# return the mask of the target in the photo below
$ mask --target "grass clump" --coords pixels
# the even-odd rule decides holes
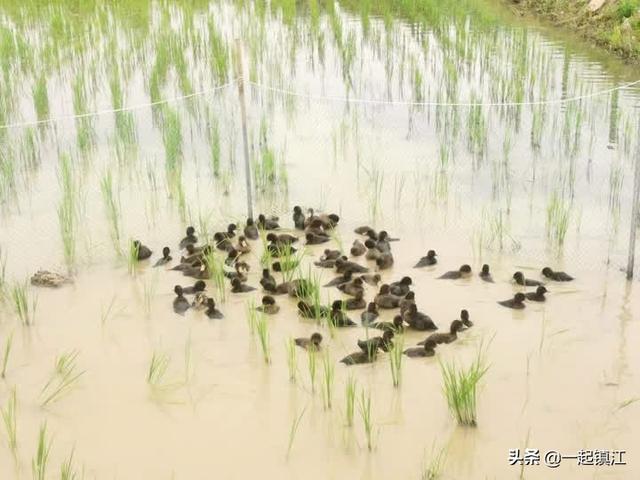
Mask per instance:
[[[400,386],[402,379],[402,368],[404,344],[404,340],[402,336],[396,336],[392,347],[389,352],[390,353],[389,358],[391,374],[392,376],[393,386],[397,388]]]
[[[63,254],[66,263],[68,267],[74,266],[76,255],[77,210],[76,201],[77,193],[74,179],[72,171],[71,159],[69,155],[65,154],[60,157],[59,181],[62,193],[62,197],[58,205],[58,216],[60,232],[63,246]]]
[[[15,457],[17,449],[17,402],[16,391],[14,387],[9,397],[6,407],[0,410],[7,435],[8,445]]]
[[[0,373],[0,378],[5,378],[9,358],[12,346],[13,338],[13,332],[6,339],[4,351],[2,359],[2,369]]]
[[[45,407],[49,404],[58,400],[76,386],[79,379],[85,372],[78,370],[76,362],[79,351],[74,350],[61,354],[56,359],[54,369],[48,381],[40,392],[42,397],[41,406]]]
[[[286,457],[289,458],[290,453],[293,446],[294,441],[302,419],[306,410],[306,408],[302,410],[299,416],[295,417],[292,422],[289,434],[289,439]]]
[[[345,391],[345,414],[347,426],[352,426],[353,424],[355,409],[356,390],[357,382],[351,375],[346,382]]]
[[[119,256],[121,254],[120,239],[121,235],[120,218],[120,209],[119,200],[114,188],[113,180],[111,172],[106,172],[101,181],[101,190],[106,214],[110,230],[110,234],[113,245],[116,252]]]
[[[269,328],[267,316],[263,313],[258,313],[257,317],[256,326],[256,332],[257,332],[265,363],[270,363],[271,359],[270,352],[270,341]]]
[[[420,476],[420,480],[436,480],[441,478],[442,472],[446,459],[446,450],[442,448],[436,451],[435,447],[433,447],[428,460],[425,455],[422,470]]]
[[[161,387],[169,366],[170,358],[168,354],[154,351],[149,366],[147,376],[147,383],[151,386],[155,388]]]
[[[297,350],[294,338],[289,338],[285,343],[287,355],[287,362],[289,377],[290,382],[295,383],[297,378]]]
[[[47,439],[47,425],[45,421],[40,427],[38,438],[38,445],[36,455],[32,460],[32,468],[33,480],[45,480],[47,476],[46,473],[52,443],[52,439]]]
[[[11,291],[11,296],[14,309],[23,326],[29,326],[33,324],[37,305],[37,298],[31,296],[28,285],[25,281],[24,283],[17,283],[12,286]]]
[[[367,447],[369,451],[373,451],[373,429],[374,427],[372,417],[371,398],[371,394],[367,393],[363,390],[359,399],[358,407],[361,419],[362,419],[364,427],[367,443]]]
[[[315,392],[316,379],[317,369],[317,359],[315,351],[309,350],[308,353],[308,369],[312,390],[312,392]]]
[[[331,409],[332,406],[333,390],[335,369],[331,358],[327,349],[324,353],[322,358],[323,374],[322,378],[323,382],[322,386],[323,400],[325,409]]]

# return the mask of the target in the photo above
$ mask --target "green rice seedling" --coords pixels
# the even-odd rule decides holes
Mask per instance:
[[[306,406],[302,411],[299,416],[294,417],[290,428],[289,435],[289,439],[286,457],[288,459],[295,440],[296,435],[302,419],[306,410]]]
[[[5,428],[7,433],[8,445],[15,458],[17,449],[17,400],[15,387],[13,388],[7,402],[6,407],[0,410]]]
[[[106,309],[105,309],[103,304],[101,311],[101,326],[104,327],[107,322],[112,316],[115,305],[116,300],[116,296],[114,295],[111,300]]]
[[[210,141],[211,159],[212,171],[215,178],[219,177],[220,171],[221,153],[220,136],[218,122],[216,119],[213,119],[211,123],[210,134]]]
[[[226,283],[225,278],[224,263],[222,259],[216,255],[213,250],[206,255],[205,256],[204,261],[207,268],[216,293],[220,301],[224,302],[226,299]]]
[[[312,350],[308,350],[308,369],[310,381],[311,382],[312,392],[315,392],[316,379],[317,369],[317,353]]]
[[[287,354],[287,363],[289,374],[289,378],[290,382],[295,383],[297,378],[297,349],[294,338],[289,338],[285,343],[286,350]]]
[[[293,254],[291,245],[278,245],[276,248],[277,259],[281,267],[281,273],[283,278],[283,282],[288,282],[292,281],[296,273],[299,269],[302,260],[306,254],[306,249],[302,249]],[[268,248],[264,249],[271,258]]]
[[[564,244],[570,221],[571,206],[556,192],[554,192],[551,197],[547,209],[547,237],[552,240],[557,248],[561,248]]]
[[[364,425],[365,434],[367,441],[367,447],[369,451],[373,451],[373,431],[374,427],[372,418],[371,399],[371,394],[366,392],[362,389],[358,404],[359,413]]]
[[[72,449],[68,457],[64,461],[61,465],[60,472],[60,480],[75,480],[79,478],[78,474],[74,466],[74,457],[75,449]]]
[[[118,256],[122,254],[120,243],[121,239],[120,212],[120,204],[118,196],[114,190],[113,179],[110,171],[107,171],[102,178],[101,183],[101,190],[106,214],[110,228],[110,234],[113,246]]]
[[[7,338],[5,344],[4,352],[2,362],[2,369],[0,373],[0,378],[5,378],[9,359],[12,347],[13,337],[13,331]]]
[[[41,391],[41,406],[44,407],[58,400],[74,388],[77,384],[80,378],[85,372],[78,370],[76,362],[79,353],[76,349],[62,354],[56,358],[56,360],[53,371],[48,381]]]
[[[77,209],[76,203],[77,191],[71,163],[70,155],[64,154],[60,156],[59,177],[59,181],[62,193],[62,197],[58,206],[58,215],[60,231],[63,245],[63,252],[66,264],[70,267],[75,263],[76,251]]]
[[[134,242],[131,238],[129,241],[127,253],[127,263],[128,273],[131,275],[135,275],[137,271],[138,259],[139,249],[139,245]]]
[[[24,283],[15,283],[11,289],[11,296],[13,303],[14,309],[23,326],[29,326],[34,323],[37,304],[37,298],[31,295],[28,285],[25,281]]]
[[[325,409],[331,409],[332,405],[333,394],[334,376],[335,372],[334,369],[334,365],[327,349],[325,351],[322,357],[323,374],[322,378],[323,382],[322,388],[323,398]]]
[[[270,340],[268,318],[264,313],[259,312],[257,316],[256,327],[256,332],[257,332],[265,363],[270,363],[271,359],[270,352]]]
[[[32,91],[33,100],[37,118],[39,120],[43,120],[49,117],[49,102],[47,88],[47,81],[45,76],[41,75],[34,84]]]
[[[246,307],[246,313],[249,329],[252,336],[256,333],[258,312],[256,309],[255,299],[247,300]]]
[[[435,444],[432,448],[428,460],[426,457],[423,461],[423,465],[420,477],[420,480],[437,480],[441,477],[443,468],[446,461],[446,449],[441,448],[436,451]]]
[[[47,425],[45,421],[40,427],[38,438],[38,445],[35,457],[32,460],[32,470],[33,480],[45,480],[47,476],[47,466],[49,458],[51,446],[52,446],[52,439],[47,439]]]
[[[443,379],[443,391],[450,411],[459,424],[463,426],[477,426],[477,390],[479,382],[488,370],[488,366],[486,366],[482,345],[475,359],[467,369],[460,368],[453,363],[445,363],[440,361],[441,372]]]
[[[6,278],[6,271],[7,257],[5,251],[4,253],[0,247],[0,299],[1,301],[6,293],[6,285],[7,287]]]
[[[144,311],[147,316],[150,315],[153,301],[155,294],[157,290],[157,274],[155,274],[150,278],[146,279],[143,284],[143,301]]]
[[[394,339],[393,345],[390,350],[389,354],[389,358],[391,374],[394,387],[398,388],[400,386],[402,379],[402,367],[404,344],[404,339],[402,335],[397,335]]]
[[[161,388],[170,363],[170,358],[168,354],[161,352],[154,351],[149,366],[147,376],[147,383],[153,388]]]
[[[354,418],[355,408],[356,391],[357,383],[353,376],[349,376],[346,383],[345,392],[345,412],[346,422],[347,426],[352,426]]]

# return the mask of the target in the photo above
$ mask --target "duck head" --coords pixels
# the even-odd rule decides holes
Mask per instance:
[[[268,268],[264,268],[262,272],[262,277],[265,278],[269,278],[270,276],[270,270]]]
[[[513,280],[514,280],[518,283],[524,283],[524,276],[522,272],[518,271],[513,274]]]
[[[466,309],[462,309],[460,313],[460,320],[465,324],[467,324],[469,321],[469,313]]]
[[[270,242],[277,242],[278,238],[277,237],[274,233],[270,233],[266,235],[266,240]]]
[[[186,246],[186,250],[188,255],[193,255],[195,252],[195,246],[192,244],[187,244]]]
[[[209,298],[208,297],[206,306],[207,304],[208,309],[213,310],[217,307],[216,306],[215,302],[213,298]]]
[[[376,247],[375,242],[375,241],[370,238],[368,238],[365,242],[364,244],[368,249],[372,249]]]
[[[282,267],[280,263],[281,262],[274,262],[272,265],[272,269],[276,272],[280,272],[282,271]]]
[[[339,222],[340,218],[337,214],[332,214],[334,213],[330,214],[329,213],[328,217],[333,224],[337,224]]]
[[[378,312],[377,306],[374,302],[370,302],[367,307],[367,310],[368,312],[377,314]]]
[[[254,221],[253,218],[249,217],[248,219],[247,217],[246,224],[248,226],[252,226],[254,225]]]
[[[294,206],[293,211],[296,215],[302,214],[302,210],[300,206]]]
[[[375,241],[378,240],[378,236],[374,230],[373,229],[369,229],[368,231],[367,229],[366,235],[368,238]]]
[[[544,287],[546,286],[538,286],[536,290],[537,295],[541,296],[548,292],[548,290]]]
[[[435,251],[433,250],[429,250],[427,254],[427,257],[430,258],[435,258],[437,255]]]
[[[405,286],[409,286],[412,285],[412,280],[410,277],[406,276],[400,280],[400,283]]]
[[[380,241],[384,241],[388,239],[388,235],[387,231],[383,230],[378,234],[378,240]]]
[[[361,286],[363,285],[363,281],[362,278],[358,277],[354,279],[353,280],[353,284],[357,286]],[[351,272],[350,273],[353,275]]]
[[[405,295],[405,299],[408,300],[412,301],[415,300],[415,292],[411,291]]]
[[[488,275],[490,272],[490,268],[488,264],[484,264],[481,271],[483,275]]]
[[[342,309],[343,304],[341,300],[335,300],[332,304],[332,310],[334,311],[338,311]]]
[[[175,287],[174,285],[174,293],[179,297],[181,297],[183,294],[183,289],[180,285],[176,285]]]
[[[353,272],[351,270],[347,270],[343,275],[343,279],[347,281],[349,281],[351,280],[353,276]]]
[[[234,259],[238,257],[239,256],[239,252],[234,248],[231,248],[228,252],[228,258],[230,259]]]
[[[264,214],[259,214],[258,219],[258,223],[264,223],[266,220],[266,216],[265,218]]]
[[[228,225],[227,230],[228,234],[233,235],[231,236],[235,235],[235,230],[237,229],[237,225],[234,223],[232,223]]]
[[[395,317],[394,315],[393,323],[394,327],[398,328],[402,326],[403,324],[403,320],[401,315],[396,315]]]
[[[432,339],[427,339],[424,344],[424,349],[428,351],[431,351],[435,349],[437,345],[437,343]]]
[[[471,268],[468,264],[465,264],[461,266],[459,270],[462,273],[467,274],[471,273],[472,269]]]
[[[384,284],[380,287],[379,294],[381,295],[385,295],[389,294],[390,288],[388,284]]]
[[[236,288],[240,286],[242,282],[237,278],[233,278],[231,281],[231,283],[232,287]]]
[[[321,343],[323,338],[321,334],[317,332],[316,332],[311,335],[310,340],[317,348],[318,345],[319,347]]]
[[[387,342],[393,339],[395,335],[393,331],[389,330],[385,330],[382,336],[383,340]]]
[[[547,277],[549,277],[553,275],[554,273],[554,271],[549,267],[544,267],[542,270],[542,274]]]
[[[195,228],[192,226],[188,226],[186,230],[186,235],[189,237],[193,236],[195,233]]]
[[[194,290],[197,292],[201,292],[205,290],[206,286],[205,282],[202,280],[198,280],[194,285]]]
[[[524,302],[526,298],[524,294],[520,292],[519,292],[515,294],[513,299],[515,303],[520,304]]]
[[[163,258],[167,259],[169,257],[170,253],[170,248],[166,246],[162,249]]]
[[[275,305],[275,300],[272,296],[268,295],[264,295],[262,299],[262,305]]]

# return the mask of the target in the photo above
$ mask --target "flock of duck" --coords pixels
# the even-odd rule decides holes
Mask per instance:
[[[299,258],[294,260],[295,244],[301,241],[298,235],[280,232],[279,218],[260,214],[256,222],[249,217],[240,235],[237,225],[231,223],[226,231],[214,233],[212,244],[200,245],[194,227],[188,227],[178,247],[185,252],[171,269],[197,280],[192,286],[174,286],[173,310],[181,315],[190,309],[201,309],[211,319],[223,318],[223,313],[218,309],[215,301],[206,291],[207,286],[204,280],[212,278],[210,260],[217,249],[226,253],[224,276],[230,281],[232,293],[239,294],[258,290],[247,284],[249,266],[242,258],[252,252],[251,241],[259,240],[262,231],[266,240],[267,261],[272,264],[263,269],[260,284],[264,294],[257,310],[269,315],[276,315],[281,310],[274,296],[285,295],[296,298],[298,314],[305,318],[324,319],[336,328],[357,326],[347,312],[361,310],[360,321],[362,326],[380,331],[381,335],[357,341],[358,350],[340,360],[347,365],[371,363],[376,360],[379,351],[388,352],[393,346],[394,335],[406,329],[427,332],[439,330],[434,321],[417,307],[412,278],[406,275],[397,281],[380,285],[377,293],[369,303],[365,299],[365,284],[377,288],[382,279],[380,273],[371,273],[371,268],[351,260],[339,250],[325,249],[314,265],[319,268],[335,270],[337,275],[323,287],[336,288],[350,298],[343,300],[337,300],[328,306],[320,304],[309,279],[300,278],[278,283],[271,272],[287,272],[298,268]],[[399,239],[389,237],[386,231],[377,232],[368,226],[355,228],[355,233],[364,237],[354,241],[349,251],[351,258],[362,258],[375,264],[375,270],[380,271],[392,268],[394,261],[391,245]],[[302,231],[305,245],[319,245],[329,242],[340,219],[336,214],[316,214],[312,209],[306,213],[297,205],[293,210],[293,222],[296,231]],[[447,333],[431,333],[416,346],[403,351],[409,357],[433,357],[437,345],[453,343],[458,337],[459,333],[473,326],[468,310],[462,309],[459,318],[452,322]],[[548,291],[543,282],[525,277],[519,270],[513,276],[514,283],[526,287],[536,287],[536,291],[525,293],[518,292],[512,298],[496,302],[501,306],[513,309],[525,309],[527,301],[544,302]],[[315,352],[321,348],[322,335],[316,331],[308,338],[295,338],[296,346]],[[465,264],[436,278],[443,280],[455,280],[473,276],[472,268]],[[549,281],[566,282],[574,280],[569,274],[546,267],[540,272]],[[438,263],[436,251],[430,250],[415,264],[414,268],[432,267]],[[170,247],[163,247],[161,258],[155,262],[154,267],[169,266],[174,262]],[[152,250],[135,240],[135,251],[139,262],[152,257]],[[494,283],[489,265],[484,264],[478,275],[482,281]],[[380,310],[396,310],[396,314],[391,322],[379,320]]]

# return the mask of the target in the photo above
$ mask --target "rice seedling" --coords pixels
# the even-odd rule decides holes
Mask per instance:
[[[63,254],[68,267],[72,267],[75,262],[76,254],[77,209],[76,203],[77,191],[74,177],[72,172],[71,157],[67,154],[60,155],[59,181],[62,193],[62,197],[58,205],[58,215],[59,225],[63,247]]]
[[[79,371],[77,367],[76,360],[79,353],[76,349],[62,354],[57,357],[55,362],[54,369],[48,381],[42,389],[40,394],[42,399],[41,406],[44,407],[53,402],[57,401],[72,390],[77,384],[80,378],[86,371]]]
[[[53,439],[47,438],[47,425],[45,421],[40,427],[38,438],[38,445],[35,457],[32,460],[32,470],[33,480],[45,480],[47,476],[47,467]]]
[[[13,332],[9,334],[6,340],[5,345],[4,351],[2,359],[2,369],[0,373],[0,378],[5,378],[9,359],[12,347],[13,337]]]
[[[146,279],[143,284],[143,301],[144,311],[147,316],[150,315],[153,301],[157,290],[157,274],[155,274],[150,278]]]
[[[393,386],[397,388],[400,386],[402,379],[402,367],[404,344],[404,337],[398,334],[394,339],[393,345],[389,352],[389,360]]]
[[[331,409],[332,405],[335,367],[327,349],[322,356],[323,375],[322,377],[323,383],[322,387],[323,399],[325,409]]]
[[[256,309],[255,299],[247,300],[246,307],[246,313],[247,321],[251,335],[253,335],[256,333],[258,317],[258,312]]]
[[[7,287],[6,278],[6,270],[7,258],[6,253],[2,251],[2,248],[0,248],[0,300],[3,300],[3,298],[6,293],[6,285]]]
[[[17,449],[17,400],[15,387],[13,388],[7,401],[6,407],[0,410],[7,435],[8,445],[15,458]]]
[[[147,374],[147,383],[153,388],[163,388],[163,381],[167,372],[170,362],[170,358],[168,354],[161,352],[154,351],[150,362]]]
[[[281,273],[283,278],[283,282],[288,282],[292,281],[296,273],[299,269],[302,260],[306,255],[306,249],[302,249],[294,253],[293,253],[291,245],[278,245],[276,248],[276,255],[281,268]],[[266,249],[267,254],[271,257],[268,249]]]
[[[13,303],[14,311],[15,311],[23,326],[29,326],[34,324],[37,302],[37,297],[33,296],[30,292],[27,282],[22,283],[15,283],[11,289],[11,296]]]
[[[312,392],[315,392],[316,379],[317,369],[317,352],[310,350],[308,352],[308,369],[310,381],[311,382]]]
[[[226,287],[224,265],[223,260],[216,255],[214,251],[212,251],[205,255],[204,262],[208,271],[216,293],[220,301],[224,302],[226,298]]]
[[[32,91],[33,100],[37,118],[39,120],[43,120],[49,117],[49,102],[47,90],[47,81],[45,76],[41,75],[34,84]]]
[[[74,466],[74,457],[75,449],[72,449],[68,457],[64,461],[61,465],[60,470],[60,480],[75,480],[79,478],[78,472]]]
[[[265,363],[270,363],[271,359],[270,352],[270,340],[268,318],[264,313],[259,312],[257,316],[256,327],[256,332],[257,332]]]
[[[218,177],[220,173],[221,150],[219,129],[217,120],[213,119],[211,123],[210,134],[210,139],[211,161],[212,169],[214,177]]]
[[[459,424],[463,426],[477,426],[477,394],[478,384],[488,370],[485,360],[483,348],[481,346],[475,359],[467,369],[458,367],[454,362],[448,363],[440,361],[441,372],[443,379],[443,391],[450,411]]]
[[[345,390],[345,412],[346,422],[347,426],[353,426],[354,415],[355,411],[355,407],[356,391],[357,383],[353,376],[349,376],[346,383]]]
[[[285,341],[285,345],[287,354],[287,363],[289,375],[289,381],[295,384],[297,377],[297,349],[294,338],[290,338]]]
[[[122,254],[120,242],[121,233],[120,218],[120,204],[118,196],[114,191],[113,179],[110,171],[107,171],[103,176],[101,183],[101,190],[106,214],[109,226],[110,226],[110,234],[113,246],[118,256]]]
[[[293,419],[290,429],[289,434],[289,439],[286,457],[288,460],[298,430],[302,419],[306,411],[306,406],[300,414]]]
[[[368,450],[373,451],[373,441],[374,427],[372,418],[371,399],[371,394],[362,389],[358,404],[358,408],[364,427]]]
[[[134,240],[130,239],[129,241],[127,253],[127,267],[129,275],[135,275],[137,271],[138,258],[139,250],[139,245]]]
[[[434,445],[431,450],[428,461],[425,454],[425,456],[420,477],[421,480],[436,480],[441,478],[443,468],[446,461],[446,450],[443,448],[436,450]]]
[[[569,225],[570,218],[571,206],[556,192],[554,192],[551,197],[547,206],[547,237],[554,242],[554,246],[561,248],[564,244]]]

